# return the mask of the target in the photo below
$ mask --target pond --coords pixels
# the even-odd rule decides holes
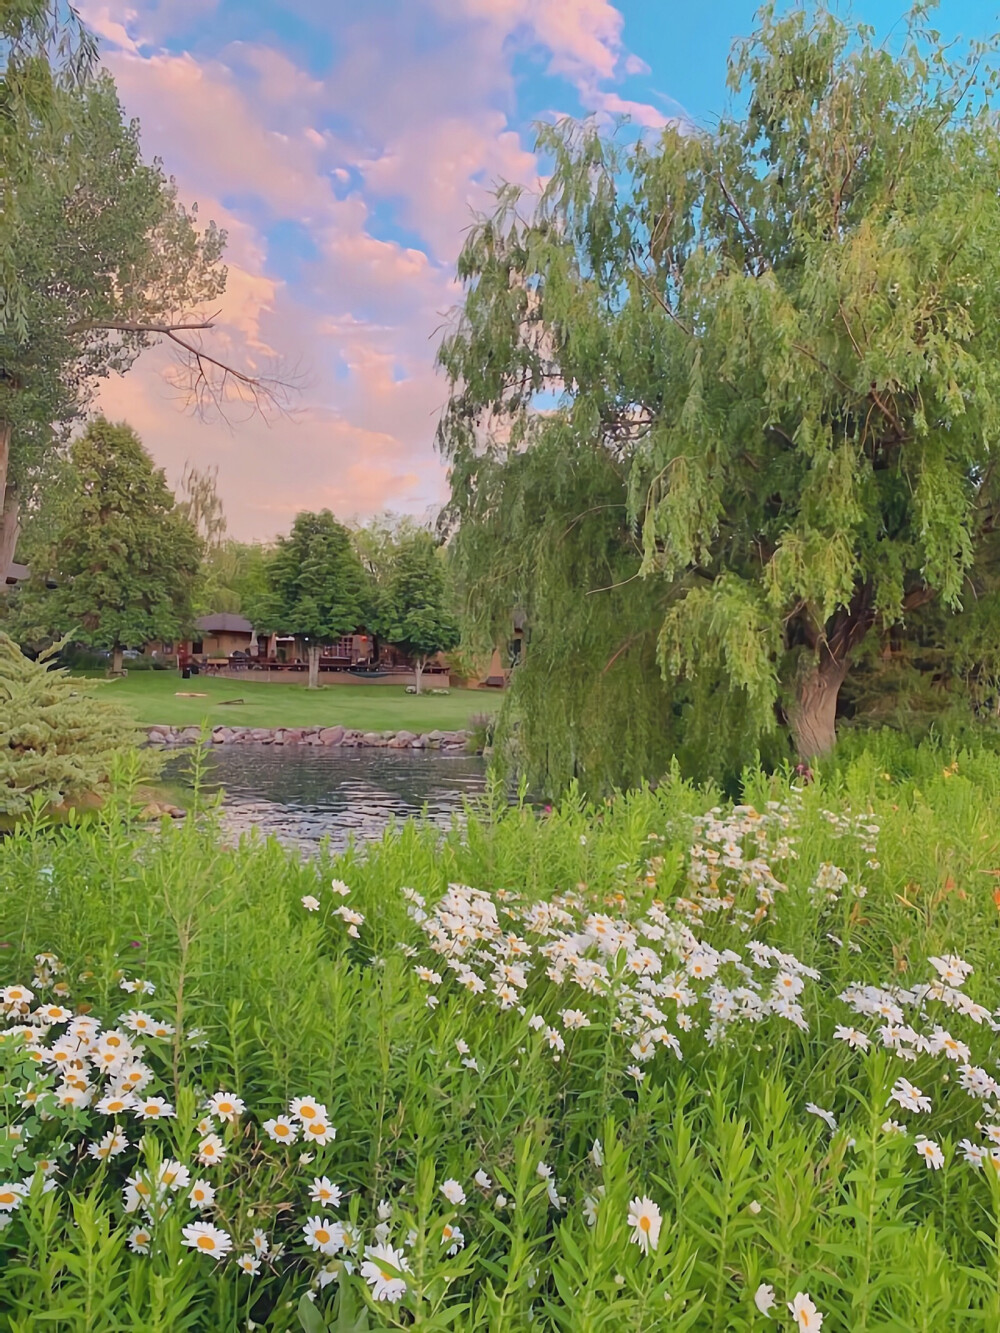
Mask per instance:
[[[212,747],[209,755],[210,785],[224,789],[223,827],[234,836],[256,829],[265,837],[272,835],[287,844],[313,851],[325,837],[336,850],[345,847],[351,837],[359,840],[379,837],[389,823],[425,813],[430,822],[447,827],[466,799],[480,795],[485,790],[486,772],[484,759],[467,755],[443,755],[439,752],[309,746],[279,746],[252,743]],[[185,758],[172,759],[167,773],[184,782]]]

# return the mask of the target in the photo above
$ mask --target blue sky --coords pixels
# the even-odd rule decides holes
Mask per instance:
[[[127,378],[107,384],[100,403],[108,413],[131,420],[174,481],[187,461],[216,466],[234,535],[265,539],[288,527],[298,509],[328,506],[345,519],[388,509],[424,515],[442,503],[447,483],[432,438],[446,390],[432,363],[443,320],[461,296],[452,276],[464,229],[498,178],[533,186],[543,165],[533,155],[533,122],[561,115],[628,113],[650,133],[676,114],[709,126],[726,104],[726,58],[734,38],[751,33],[756,4],[735,0],[435,0],[85,0],[83,7],[128,112],[140,118],[146,152],[160,156],[184,198],[229,229],[230,282],[213,344],[245,365],[289,368],[301,385],[293,413],[267,424],[232,413],[230,422],[195,420],[181,410],[174,365],[163,350],[148,353]],[[998,0],[946,0],[935,20],[947,36],[981,37],[1000,25]],[[898,29],[904,5],[893,0],[856,0],[849,13],[885,34]]]

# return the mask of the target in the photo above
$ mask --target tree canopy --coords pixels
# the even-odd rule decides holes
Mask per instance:
[[[141,647],[150,640],[174,640],[188,627],[192,616],[192,595],[201,557],[201,543],[190,523],[178,509],[161,470],[156,469],[133,429],[98,417],[72,445],[61,493],[54,497],[50,547],[33,552],[33,585],[17,598],[16,616],[28,638],[71,636],[95,648],[111,650],[116,670],[120,669],[122,647]]]
[[[221,260],[226,236],[212,223],[201,227],[195,206],[185,208],[158,161],[143,162],[137,121],[125,121],[111,76],[94,72],[94,45],[69,7],[37,0],[0,5],[0,356],[0,569],[14,558],[20,500],[68,426],[85,410],[102,378],[127,371],[143,348],[166,341],[178,355],[176,386],[185,402],[198,408],[223,410],[236,398],[257,409],[282,398],[285,386],[212,356],[203,339],[219,314],[210,307],[224,292],[227,274]]]
[[[317,687],[321,647],[342,636],[356,632],[364,622],[367,607],[365,574],[348,530],[328,509],[317,513],[303,512],[297,515],[289,535],[280,537],[266,566],[267,589],[258,607],[246,610],[261,628],[307,640],[309,663],[309,686]]]
[[[830,749],[839,689],[862,643],[932,601],[957,613],[998,510],[994,450],[1000,416],[998,141],[990,103],[996,84],[992,47],[955,55],[914,11],[899,53],[825,11],[778,16],[766,6],[755,36],[735,48],[728,69],[735,105],[711,131],[671,125],[655,144],[607,142],[592,125],[567,122],[540,132],[554,168],[533,212],[513,187],[501,191],[496,212],[471,230],[459,264],[467,295],[458,325],[440,353],[453,386],[439,438],[452,467],[451,519],[470,600],[494,623],[529,591],[538,615],[533,642],[557,628],[560,599],[571,602],[559,627],[586,650],[575,669],[590,676],[654,651],[670,702],[660,692],[665,730],[680,718],[688,738],[736,727],[744,753],[786,723],[802,758]],[[532,520],[555,509],[571,539],[533,572]],[[630,578],[651,591],[624,594],[629,611],[614,633],[594,607]],[[548,452],[555,499],[537,508],[537,456]],[[525,713],[525,734],[552,735],[551,714],[537,707]],[[601,549],[614,551],[608,592],[597,591]],[[577,691],[573,727],[587,730],[585,694]],[[506,512],[530,539],[519,546],[500,517]],[[516,689],[530,691],[531,653]]]
[[[454,605],[454,594],[443,552],[430,533],[418,530],[405,535],[395,546],[382,597],[379,602],[380,634],[414,660],[417,690],[419,694],[422,672],[428,658],[457,646],[460,636]]]

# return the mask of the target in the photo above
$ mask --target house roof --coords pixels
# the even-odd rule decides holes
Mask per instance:
[[[251,634],[253,629],[252,623],[246,618],[236,614],[228,613],[219,613],[198,618],[195,622],[196,628],[204,633],[219,633],[223,632]]]

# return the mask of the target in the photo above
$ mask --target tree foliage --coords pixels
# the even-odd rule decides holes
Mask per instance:
[[[0,501],[0,566],[13,559],[20,500],[70,423],[84,412],[102,378],[126,371],[145,348],[163,341],[178,355],[173,382],[186,404],[225,411],[236,398],[255,410],[280,400],[286,386],[237,368],[207,351],[204,339],[219,312],[205,309],[225,291],[224,234],[212,223],[200,227],[196,206],[186,209],[159,162],[143,162],[137,121],[125,121],[111,76],[93,73],[93,43],[81,30],[73,10],[47,0],[10,0],[0,7]]]
[[[268,567],[272,554],[271,547],[261,543],[247,543],[230,538],[205,549],[195,595],[195,610],[197,615],[231,613],[252,616],[262,604],[268,590]]]
[[[304,512],[297,515],[290,534],[279,538],[267,566],[267,590],[258,608],[246,610],[260,628],[306,639],[309,652],[309,686],[315,688],[318,683],[319,654],[323,645],[358,630],[366,617],[366,577],[348,529],[337,521],[329,509],[316,513]]]
[[[949,616],[959,611],[998,507],[994,446],[1000,417],[1000,322],[996,319],[1000,250],[999,145],[992,111],[994,47],[955,56],[914,10],[900,52],[825,12],[776,15],[766,6],[755,36],[735,48],[728,71],[735,105],[710,132],[670,126],[657,144],[607,142],[589,125],[563,124],[540,131],[553,170],[533,212],[513,187],[501,191],[496,212],[472,229],[459,264],[467,292],[459,324],[440,352],[453,386],[439,438],[452,467],[451,518],[470,603],[484,601],[498,615],[528,594],[536,607],[532,645],[559,622],[552,608],[562,594],[571,606],[558,631],[580,649],[575,669],[593,680],[624,641],[646,654],[655,627],[658,667],[688,737],[737,723],[744,753],[786,722],[803,757],[830,747],[839,688],[864,640],[935,600]],[[530,522],[552,512],[530,458],[547,453],[568,475],[550,479],[565,526],[587,543],[584,561],[571,541],[553,561],[538,563]],[[614,513],[615,583],[636,577],[650,592],[621,598],[628,609],[616,635],[599,630],[597,562]],[[538,754],[557,726],[540,690],[525,717],[526,741]],[[529,652],[517,693],[528,694],[533,655],[540,673],[553,657]],[[588,730],[587,685],[576,692],[572,721]],[[641,672],[647,702],[659,692],[668,728],[664,691]],[[542,392],[558,395],[558,406],[537,410]],[[642,776],[623,763],[622,778]]]
[[[29,809],[36,798],[52,806],[107,791],[116,760],[134,751],[139,736],[128,712],[93,686],[85,688],[61,669],[54,669],[50,658],[56,647],[36,661],[27,658],[8,635],[0,633],[0,815],[19,816]],[[152,773],[153,762],[148,753],[143,765]]]
[[[192,614],[191,600],[201,556],[201,543],[188,520],[178,509],[161,470],[155,468],[134,431],[124,423],[116,425],[98,417],[72,445],[63,492],[53,499],[57,514],[51,548],[33,555],[33,580],[17,613],[30,638],[45,632],[51,639],[69,635],[93,647],[112,650],[119,668],[121,648],[159,639],[174,640],[188,627]]]
[[[454,604],[454,594],[444,553],[429,532],[418,531],[405,536],[395,547],[383,594],[379,602],[380,634],[414,660],[418,693],[422,671],[428,658],[456,646],[460,636]]]
[[[178,510],[191,524],[207,550],[217,549],[222,546],[226,536],[227,524],[223,503],[218,491],[218,466],[199,468],[187,462],[181,478]]]

